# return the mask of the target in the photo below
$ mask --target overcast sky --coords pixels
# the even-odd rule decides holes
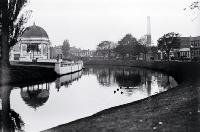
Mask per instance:
[[[180,33],[183,36],[200,36],[200,15],[196,12],[193,12],[188,10],[184,11],[183,9],[189,5],[193,0],[30,0],[30,4],[25,8],[33,10],[32,18],[29,21],[28,25],[32,25],[34,21],[37,25],[42,27],[46,30],[53,45],[62,45],[64,39],[68,39],[71,45],[85,49],[95,49],[97,44],[103,40],[107,40],[116,42],[128,33],[131,33],[134,37],[139,38],[147,33],[147,16],[150,16],[151,20],[151,28],[152,38],[153,43],[156,43],[158,38],[162,36],[163,34],[171,31]],[[195,19],[198,14],[199,17]]]

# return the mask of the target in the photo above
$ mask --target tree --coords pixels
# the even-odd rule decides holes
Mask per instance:
[[[195,0],[197,1],[192,2],[190,6],[188,7],[192,10],[196,9],[200,10],[200,0]]]
[[[147,36],[145,35],[141,37],[140,38],[138,41],[141,45],[146,45],[147,43]]]
[[[139,54],[141,51],[141,46],[135,37],[134,37],[130,34],[126,34],[125,37],[122,38],[118,43],[117,47],[115,48],[115,52],[122,56],[123,58],[127,55],[128,55],[130,59],[133,56],[139,55]]]
[[[167,58],[169,62],[169,54],[171,50],[180,48],[180,40],[181,42],[180,38],[180,34],[178,33],[171,32],[166,34],[165,34],[161,37],[159,38],[157,42],[158,42],[158,49],[162,51],[161,52],[165,51],[167,54]]]
[[[191,12],[192,10],[192,15],[194,16],[193,20],[196,20],[194,19],[198,18],[200,11],[200,0],[195,0],[197,1],[192,2],[190,5],[183,9],[186,10],[190,10],[190,14]]]
[[[97,45],[97,54],[101,56],[103,56],[103,58],[107,57],[110,58],[112,48],[111,50],[111,43],[113,42],[109,41],[103,41]]]
[[[1,0],[0,3],[0,12],[2,15],[1,19],[0,17],[0,23],[2,24],[2,28],[1,45],[1,51],[2,61],[3,65],[9,65],[9,51],[10,47],[14,46],[18,41],[18,37],[21,36],[24,30],[24,25],[27,21],[30,16],[31,12],[32,11],[28,11],[23,14],[21,14],[21,10],[25,7],[28,1],[29,0]]]
[[[65,59],[69,58],[69,57],[70,51],[69,53],[70,49],[70,45],[68,40],[64,40],[62,47],[62,52],[64,60]]]
[[[138,41],[141,46],[141,53],[145,54],[144,55],[144,60],[146,60],[146,54],[148,53],[147,40],[147,36],[145,35],[146,36],[142,36]]]
[[[158,52],[158,47],[156,46],[151,46],[150,49],[151,47],[151,51],[153,54],[157,54]]]

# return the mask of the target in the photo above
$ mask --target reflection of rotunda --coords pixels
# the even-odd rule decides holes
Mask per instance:
[[[49,38],[45,30],[42,28],[34,24],[31,26],[26,28],[23,34],[20,38],[20,40],[13,48],[11,52],[11,58],[9,59],[14,60],[27,61],[31,61],[35,59],[41,60],[45,60],[50,58],[50,43]]]
[[[21,91],[21,96],[25,103],[31,107],[36,109],[37,108],[44,105],[47,101],[49,97],[49,84],[43,84],[39,85],[31,86],[24,88],[22,88]]]

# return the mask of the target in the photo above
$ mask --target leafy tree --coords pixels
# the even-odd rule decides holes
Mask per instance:
[[[151,47],[151,52],[155,54],[159,53],[158,52],[158,47],[156,46],[151,46],[150,49]]]
[[[131,47],[134,41],[136,41],[135,37],[134,39],[133,36],[131,34],[127,34],[118,42],[118,46],[116,48],[116,52],[122,56],[123,58],[128,54],[130,58],[130,56],[132,47]]]
[[[140,38],[138,41],[141,45],[146,45],[147,43],[147,36],[145,35],[141,37]]]
[[[104,57],[105,58],[106,57],[110,58],[111,50],[111,43],[113,42],[109,41],[102,41],[101,43],[97,45],[97,54]]]
[[[169,54],[171,50],[180,48],[180,40],[181,42],[180,38],[180,34],[178,33],[171,32],[166,34],[165,34],[161,37],[159,38],[157,42],[158,42],[158,49],[162,51],[161,52],[165,51],[167,54],[167,58],[169,62]]]
[[[126,56],[127,52],[126,51],[126,47],[124,45],[120,44],[118,44],[114,50],[115,52],[124,58]]]
[[[64,40],[62,47],[62,52],[64,60],[65,59],[69,58],[70,52],[70,45],[68,40]]]
[[[22,14],[21,12],[28,2],[28,0],[1,0],[0,3],[0,13],[2,16],[0,19],[0,23],[2,24],[2,28],[1,45],[1,49],[2,63],[5,65],[9,65],[9,51],[10,47],[14,46],[18,41],[18,37],[21,36],[24,30],[24,25],[27,21],[30,16],[31,12],[32,11],[28,11]]]
[[[145,56],[144,55],[144,60],[146,60],[146,54],[148,53],[148,49],[150,49],[146,46],[147,44],[147,36],[145,35],[146,36],[142,36],[138,41],[141,46],[140,48],[140,52],[144,54]]]
[[[139,55],[139,52],[140,54],[142,48],[140,47],[142,47],[137,40],[137,39],[130,34],[126,34],[125,37],[124,37],[118,42],[118,46],[115,48],[115,52],[122,56],[124,58],[127,54],[129,57],[130,59],[133,56]]]

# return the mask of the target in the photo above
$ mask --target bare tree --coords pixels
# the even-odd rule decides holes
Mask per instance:
[[[200,12],[200,0],[195,0],[197,1],[192,2],[190,6],[188,7],[193,10],[195,9],[198,9]]]

